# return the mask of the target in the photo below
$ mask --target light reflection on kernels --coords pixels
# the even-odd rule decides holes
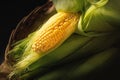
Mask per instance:
[[[70,24],[76,19],[77,19],[75,15],[73,14],[65,14],[65,15],[61,17],[62,18],[58,20],[61,20],[59,22],[51,23],[52,25],[49,26],[49,24],[47,28],[46,25],[44,29],[43,30],[45,31],[41,31],[41,29],[39,33],[41,35],[37,36],[36,40],[35,41],[32,46],[32,48],[35,52],[40,53],[41,52],[45,52],[53,48],[58,44],[61,43],[59,42],[63,40],[61,39],[64,39],[66,31],[67,31]]]

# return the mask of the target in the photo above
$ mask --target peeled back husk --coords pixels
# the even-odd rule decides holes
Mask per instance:
[[[78,28],[78,33],[83,35],[90,36],[94,36],[105,35],[109,33],[118,31],[120,28],[120,14],[119,16],[120,12],[120,7],[119,9],[120,5],[119,0],[98,0],[100,1],[94,0],[87,0],[89,1],[91,5],[82,16],[82,18],[81,16],[79,21]],[[95,1],[97,2],[94,2]]]

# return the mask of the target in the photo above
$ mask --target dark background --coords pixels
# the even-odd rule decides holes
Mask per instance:
[[[14,0],[16,1],[12,0],[0,0],[0,63],[2,59],[3,60],[4,53],[6,46],[8,42],[9,37],[11,33],[12,29],[14,29],[18,23],[22,18],[30,13],[34,8],[43,4],[48,0]]]

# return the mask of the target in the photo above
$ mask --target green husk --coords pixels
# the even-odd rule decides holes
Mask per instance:
[[[81,60],[85,58],[86,57],[93,55],[102,51],[108,49],[117,43],[120,38],[117,34],[114,34],[105,36],[93,37],[95,38],[81,36],[77,35],[73,34],[75,35],[73,35],[65,41],[62,45],[52,52],[42,57],[37,61],[29,66],[26,72],[24,74],[23,72],[22,78],[28,78],[32,75],[36,75],[37,73],[41,74],[45,72],[47,72],[45,71],[51,69],[51,67],[55,67],[57,65],[67,64],[71,62],[76,60],[77,59],[81,59]],[[71,45],[73,46],[70,46]],[[40,63],[42,64],[39,64]],[[41,71],[42,70],[44,71]]]
[[[82,79],[81,75],[82,76],[89,75],[90,72],[93,72],[98,69],[102,68],[107,65],[106,61],[107,63],[110,59],[111,61],[115,54],[116,55],[118,53],[118,49],[116,48],[111,48],[106,50],[105,50],[96,54],[96,55],[89,57],[88,58],[83,60],[79,60],[75,62],[62,66],[61,67],[51,71],[52,72],[49,72],[35,80],[75,80]]]
[[[120,4],[118,0],[101,0],[97,2],[91,2],[91,0],[89,0],[91,4],[91,6],[87,9],[85,13],[84,12],[80,18],[78,25],[78,33],[82,35],[89,36],[99,36],[104,35],[118,31],[120,24],[119,25],[120,21],[120,11],[119,6]]]
[[[53,51],[46,55],[45,55],[35,62],[29,66],[28,67],[27,71],[24,73],[26,73],[30,76],[26,76],[29,77],[30,77],[31,74],[35,73],[33,72],[38,70],[35,69],[40,69],[41,70],[42,67],[44,70],[44,67],[50,67],[56,65],[58,62],[59,64],[59,61],[73,53],[75,52],[73,51],[77,51],[76,50],[84,45],[85,45],[85,43],[89,41],[90,39],[91,41],[91,38],[77,35],[78,34],[75,34],[73,35],[64,42],[63,44]],[[39,72],[42,73],[40,71]],[[35,72],[37,73],[39,73],[37,72]]]
[[[57,11],[59,12],[63,11],[64,12],[81,12],[85,11],[85,10],[89,5],[88,1],[86,0],[52,0],[54,4]]]
[[[120,37],[119,38],[119,33],[117,33],[115,34],[109,35],[96,37],[92,37],[90,41],[89,39],[88,43],[87,41],[86,44],[79,48],[70,55],[65,58],[58,63],[60,63],[64,64],[77,59],[82,59],[88,56],[90,56],[100,52],[101,51],[106,50],[104,49],[108,49],[113,46],[117,44],[115,43],[119,43]]]

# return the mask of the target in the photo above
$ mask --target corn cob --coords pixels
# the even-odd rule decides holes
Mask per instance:
[[[76,28],[76,23],[77,25],[79,15],[76,13],[68,13],[60,12],[58,13],[49,19],[42,27],[42,28],[35,33],[31,40],[32,44],[30,42],[30,46],[28,47],[32,48],[27,53],[23,53],[23,57],[21,59],[18,63],[14,65],[14,69],[9,76],[10,78],[15,75],[18,75],[23,71],[31,64],[40,58],[53,50],[63,43],[75,30]],[[28,54],[30,55],[27,55]]]
[[[75,16],[75,15],[79,16],[76,14],[74,15],[73,13],[73,16],[71,12],[70,14],[68,13],[67,13],[62,12],[58,13],[54,16],[47,22],[44,25],[41,29],[37,31],[33,38],[29,41],[28,45],[29,45],[28,49],[27,47],[23,55],[24,58],[26,55],[29,55],[29,52],[28,51],[30,50],[29,47],[33,49],[35,52],[40,53],[40,51],[37,51],[41,49],[41,52],[47,52],[47,48],[49,52],[49,48],[50,48],[54,47],[52,46],[53,44],[56,45],[59,43],[60,45],[60,43],[56,41],[58,40],[59,42],[61,38],[62,39],[62,37],[66,37],[66,38],[68,37],[63,34],[66,34],[66,35],[70,33],[69,32],[70,30],[74,30],[70,32],[72,33],[73,32],[74,32],[75,27],[74,27],[69,30],[67,30],[68,28],[63,26],[69,26],[69,28],[73,25],[77,23],[78,22],[74,22],[74,21],[78,21],[76,20],[78,19],[74,18],[75,19],[71,18]],[[73,23],[72,25],[72,23],[69,25],[69,21],[70,23],[72,20],[73,19]],[[66,29],[64,30],[66,33],[63,32],[62,29]],[[45,44],[50,43],[47,45]],[[45,39],[46,41],[43,40]],[[49,24],[49,28],[48,26]],[[60,41],[62,42],[62,40]],[[41,45],[42,43],[42,47]]]
[[[76,63],[72,63],[65,65],[67,66],[63,66],[62,68],[55,69],[57,70],[51,70],[53,71],[49,72],[41,77],[40,77],[37,79],[35,80],[76,80],[84,78],[81,76],[85,75],[84,76],[89,74],[90,72],[94,72],[94,70],[98,69],[103,68],[103,67],[108,65],[107,62],[112,60],[114,56],[114,55],[118,54],[118,50],[120,49],[116,48],[111,48],[109,49],[108,49],[98,53],[97,54],[82,61],[83,60],[79,61],[79,59]]]
[[[75,25],[77,22],[77,18],[76,14],[74,14],[64,13],[62,12],[57,14],[48,21],[36,34],[35,36],[37,36],[34,43],[33,42],[32,48],[35,52],[39,53],[43,53],[47,51],[48,51],[53,48],[57,45],[63,42],[65,40],[63,39],[69,38],[67,37],[71,35],[71,33],[73,33],[75,29]],[[48,26],[49,24],[49,28]]]

